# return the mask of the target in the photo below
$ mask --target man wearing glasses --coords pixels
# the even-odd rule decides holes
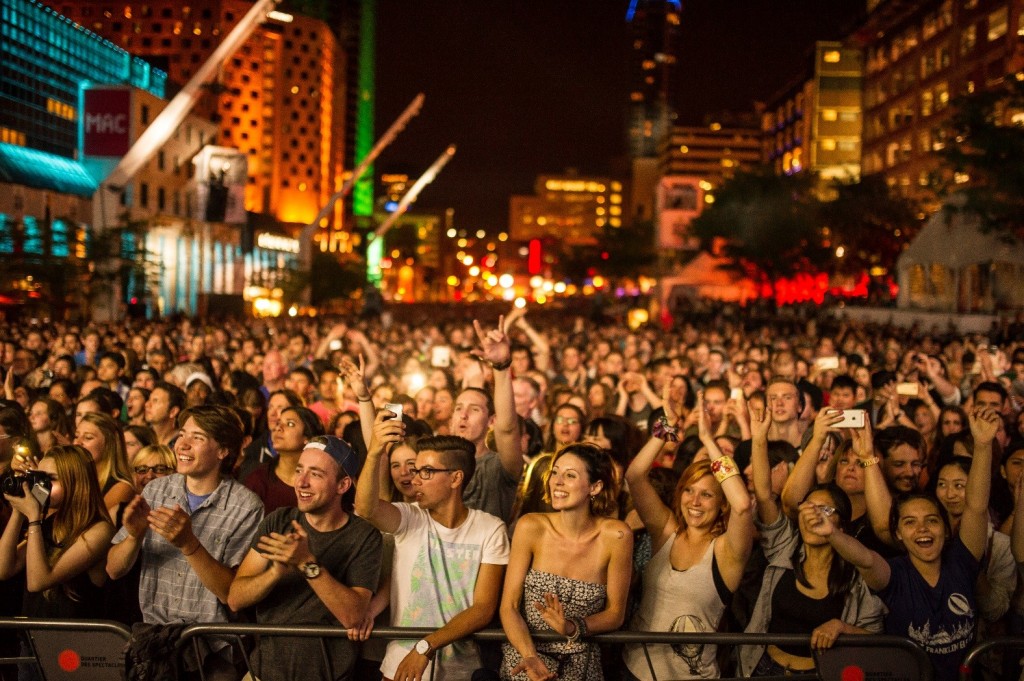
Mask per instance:
[[[468,679],[481,665],[477,645],[465,637],[487,626],[496,611],[510,548],[505,524],[493,515],[465,506],[463,492],[477,467],[476,445],[459,436],[439,436],[418,440],[413,482],[417,503],[387,502],[380,498],[380,478],[386,476],[390,450],[404,438],[405,425],[384,409],[376,418],[366,460],[356,489],[356,513],[383,532],[394,534],[395,548],[392,573],[391,609],[393,626],[435,628],[434,632],[419,641],[397,640],[389,642],[381,670],[384,678],[394,681],[417,681],[431,677],[431,666],[436,665],[434,680]]]

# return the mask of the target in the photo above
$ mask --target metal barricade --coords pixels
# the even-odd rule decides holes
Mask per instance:
[[[986,640],[975,645],[967,653],[960,667],[960,681],[970,681],[981,656],[990,651],[1001,648],[1016,648],[1024,650],[1024,636],[1002,636]]]
[[[112,680],[111,669],[119,670],[118,679],[124,676],[124,648],[131,638],[131,632],[125,625],[110,621],[64,620],[14,618],[0,618],[0,630],[14,630],[23,632],[31,654],[11,657],[0,657],[0,665],[28,664],[34,665],[41,678],[51,681],[59,681],[65,677],[85,681],[97,680],[106,681]]]
[[[764,645],[809,645],[810,635],[791,634],[699,633],[686,633],[620,631],[591,636],[586,639],[598,644],[643,644],[653,681],[658,681],[647,650],[647,645],[669,644],[682,645],[712,644],[717,646]],[[233,637],[240,642],[243,636],[283,636],[309,638],[319,638],[321,651],[329,669],[329,658],[324,640],[328,638],[347,638],[347,630],[338,627],[291,625],[197,624],[186,627],[181,634],[179,650],[190,644],[197,645],[200,638],[207,636]],[[897,666],[893,657],[869,660],[866,664],[878,664],[884,670],[889,681],[932,681],[933,668],[927,654],[918,646],[905,637],[880,635],[840,635],[833,650],[865,648],[898,650],[912,663],[913,668],[901,676],[894,671]],[[370,637],[377,639],[403,639],[418,640],[435,632],[435,628],[412,628],[380,627],[373,630]],[[489,629],[475,633],[472,638],[478,641],[503,642],[507,640],[502,629]],[[773,677],[760,677],[770,681],[797,681],[801,679],[822,679],[818,672]],[[564,641],[565,637],[552,632],[531,634],[534,641]],[[849,667],[863,667],[866,663],[848,663],[835,672],[834,679],[858,677],[845,675],[844,671]],[[739,681],[740,677],[726,677],[720,681]],[[858,678],[872,678],[872,674],[863,672]],[[251,671],[250,661],[247,654],[245,660],[247,668]],[[823,681],[833,681],[831,676]]]

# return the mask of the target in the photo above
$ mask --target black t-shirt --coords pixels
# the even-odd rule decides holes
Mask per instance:
[[[264,518],[250,546],[255,549],[261,537],[274,532],[285,534],[293,531],[292,520],[298,520],[309,536],[309,547],[322,569],[346,587],[361,587],[373,592],[377,589],[383,542],[380,533],[365,520],[350,514],[344,527],[331,532],[319,533],[309,525],[303,513],[294,508],[281,508]],[[255,675],[262,681],[274,681],[306,678],[348,680],[356,657],[356,649],[349,640],[341,638],[329,638],[324,640],[330,655],[333,675],[324,670],[319,641],[314,638],[265,637],[260,640],[258,653],[254,658]],[[340,626],[339,622],[313,590],[307,579],[297,570],[290,570],[266,597],[256,605],[258,623],[287,625],[300,624]]]
[[[833,619],[841,619],[846,594],[828,595],[821,599],[812,598],[799,590],[795,570],[787,570],[777,583],[772,595],[771,618],[767,633],[790,634],[810,634],[817,627]],[[794,646],[778,645],[780,649],[792,655],[811,658],[812,654],[808,645],[798,645]]]

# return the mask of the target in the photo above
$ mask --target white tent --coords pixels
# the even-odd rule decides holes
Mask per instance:
[[[757,297],[757,289],[754,283],[730,267],[732,263],[729,259],[715,256],[703,251],[679,271],[660,280],[662,305],[667,305],[671,308],[673,302],[678,298],[705,298],[729,302],[745,302]]]
[[[963,209],[965,197],[955,196],[931,217],[919,234],[898,259],[897,268],[899,287],[898,305],[902,308],[963,313],[988,313],[1024,307],[1024,247],[1018,242],[1009,242],[994,234],[981,232],[979,216]]]

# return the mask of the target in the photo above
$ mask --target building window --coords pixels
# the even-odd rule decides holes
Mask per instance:
[[[823,138],[821,141],[821,148],[826,151],[833,151],[837,148],[837,143],[835,139],[831,138]]]
[[[838,112],[834,109],[823,109],[821,113],[822,120],[827,121],[836,121],[838,118]]]
[[[827,63],[839,63],[841,59],[841,53],[837,50],[829,50],[823,53],[823,61]]]
[[[929,116],[933,114],[933,95],[931,91],[925,91],[921,93],[920,102],[920,112],[922,117]]]
[[[161,211],[165,210],[166,204],[166,197],[165,188],[161,186],[157,190],[157,209]]]
[[[148,207],[149,192],[149,188],[147,183],[140,183],[139,187],[140,189],[139,197],[140,203],[140,207],[144,208]]]
[[[1006,35],[1008,26],[1008,8],[1005,6],[989,14],[988,21],[988,41],[996,41]]]
[[[977,38],[977,30],[976,26],[972,24],[961,31],[960,40],[960,54],[965,55],[969,52],[974,49]]]

